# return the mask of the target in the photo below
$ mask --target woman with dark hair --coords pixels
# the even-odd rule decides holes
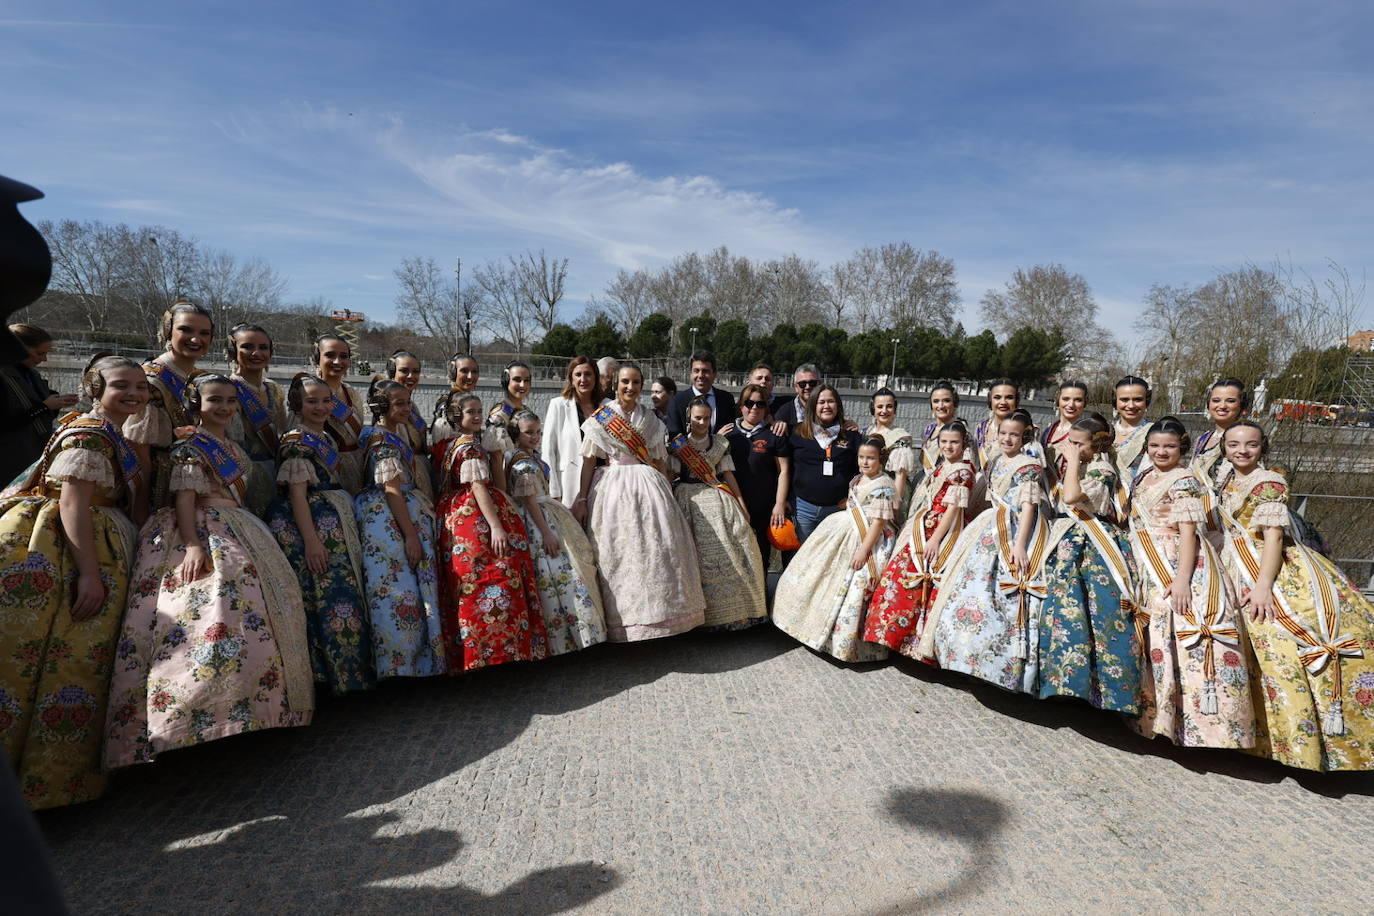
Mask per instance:
[[[769,426],[770,403],[765,386],[752,383],[745,386],[739,400],[739,416],[724,436],[730,447],[730,457],[759,550],[764,572],[768,569],[772,548],[769,536],[770,527],[782,526],[786,516],[788,494],[790,486],[792,449],[787,437],[776,434]]]
[[[448,406],[455,395],[475,392],[480,379],[480,366],[475,357],[467,353],[454,353],[447,362],[447,374],[451,386],[450,391],[440,395],[435,404],[433,424],[431,430],[431,442],[436,446],[440,441],[459,435],[459,430],[451,424],[448,415]]]
[[[1058,385],[1056,397],[1056,419],[1041,434],[1040,439],[1048,480],[1052,487],[1058,485],[1067,465],[1058,450],[1066,443],[1071,426],[1082,416],[1086,406],[1088,394],[1088,383],[1078,380],[1065,380]]]
[[[364,428],[360,439],[366,459],[365,487],[352,501],[363,549],[362,564],[364,594],[372,627],[372,648],[377,677],[421,677],[443,674],[446,670],[438,592],[435,539],[435,516],[432,501],[416,488],[416,455],[404,432],[411,427],[412,400],[410,390],[400,383],[377,379],[367,394],[372,424]]]
[[[951,381],[942,379],[936,382],[929,393],[929,402],[933,419],[928,422],[923,432],[922,440],[918,445],[921,461],[921,474],[930,474],[940,459],[938,440],[939,429],[958,418],[959,395]]]
[[[796,426],[789,439],[793,454],[792,483],[798,540],[804,545],[806,539],[826,517],[840,511],[848,493],[849,483],[858,473],[858,448],[863,436],[856,430],[846,429],[842,403],[837,389],[827,384],[819,387],[808,399],[805,419]]]
[[[637,365],[626,362],[619,367],[614,401],[597,409],[581,426],[585,437],[581,447],[583,462],[578,494],[573,503],[573,515],[585,523],[596,549],[608,637],[613,642],[644,640],[682,633],[703,623],[706,604],[690,528],[673,497],[665,472],[667,458],[664,428],[651,411],[640,404],[643,376]],[[602,471],[595,501],[589,499],[597,471]]]
[[[1057,507],[1061,515],[1051,536],[1053,544],[1045,563],[1046,594],[1040,608],[1039,637],[1039,697],[1075,696],[1101,708],[1129,715],[1139,714],[1141,698],[1140,643],[1136,630],[1135,577],[1124,517],[1118,509],[1118,476],[1112,452],[1113,433],[1109,422],[1094,412],[1075,422],[1059,452],[1066,461]]]
[[[503,397],[488,413],[482,443],[490,455],[494,485],[503,490],[507,490],[506,465],[506,455],[513,451],[513,445],[508,434],[508,426],[513,417],[525,408],[525,403],[532,388],[532,368],[524,361],[512,361],[504,368],[500,377]]]
[[[52,425],[59,411],[76,403],[76,395],[62,395],[53,390],[35,369],[46,360],[53,339],[44,329],[28,324],[11,324],[8,329],[28,351],[28,356],[22,362],[0,366],[0,427],[6,430],[6,448],[0,452],[0,488],[7,486],[39,457],[52,432]]]
[[[411,449],[414,456],[414,487],[433,502],[434,494],[432,472],[429,461],[429,437],[430,427],[416,399],[419,384],[422,378],[422,363],[418,356],[408,350],[400,349],[393,352],[386,365],[386,379],[403,385],[411,394],[411,412],[407,422],[396,431]]]
[[[371,688],[375,683],[370,622],[363,594],[362,551],[352,500],[339,482],[341,456],[326,426],[338,403],[334,390],[321,378],[301,372],[287,390],[288,408],[300,423],[283,436],[279,447],[278,495],[270,505],[265,520],[295,571],[303,596],[314,681],[326,684],[334,695]]]
[[[584,423],[602,406],[603,394],[596,364],[588,356],[578,355],[571,359],[566,370],[564,387],[559,395],[551,399],[544,418],[544,456],[550,467],[549,494],[571,510],[579,493],[583,459],[581,449],[584,436]]]
[[[977,471],[985,466],[997,453],[997,429],[1001,421],[1020,407],[1020,388],[1009,378],[999,378],[993,380],[989,385],[987,396],[989,415],[978,424],[972,435],[974,447],[969,457]]]
[[[895,425],[898,402],[896,394],[890,388],[882,387],[870,396],[870,409],[874,423],[862,433],[866,436],[877,435],[885,441],[887,457],[886,473],[894,479],[897,511],[894,521],[898,526],[906,516],[906,508],[910,500],[914,481],[917,477],[918,463],[911,433]]]
[[[1222,442],[1231,471],[1223,482],[1220,509],[1225,539],[1221,562],[1246,612],[1245,635],[1253,651],[1252,677],[1259,679],[1268,755],[1285,765],[1314,770],[1374,770],[1374,610],[1374,606],[1329,559],[1292,539],[1288,506],[1289,487],[1283,475],[1261,465],[1270,444],[1262,428],[1250,420],[1241,420],[1227,427]]]
[[[1211,489],[1215,495],[1220,482],[1230,470],[1225,458],[1223,441],[1226,430],[1243,418],[1250,405],[1250,395],[1242,381],[1232,376],[1214,381],[1208,390],[1206,408],[1208,415],[1215,427],[1203,433],[1194,445],[1189,463],[1192,469],[1203,483]]]
[[[140,491],[136,494],[132,515],[135,522],[141,524],[150,512],[170,504],[170,450],[175,441],[175,429],[193,424],[184,406],[185,385],[198,373],[196,363],[209,351],[214,332],[214,322],[208,310],[187,300],[178,300],[161,316],[160,333],[165,352],[144,365],[150,387],[150,396],[146,409],[127,424],[125,435],[136,451],[146,472],[139,479]]]
[[[1152,389],[1145,379],[1130,374],[1115,382],[1113,396],[1116,419],[1113,427],[1114,437],[1113,447],[1116,455],[1116,466],[1121,487],[1127,487],[1141,469],[1142,464],[1148,463],[1145,457],[1145,438],[1150,425],[1146,420],[1146,413],[1152,401]]]
[[[302,597],[295,574],[267,526],[245,506],[250,463],[245,452],[227,436],[228,423],[239,411],[237,383],[223,375],[201,374],[187,384],[186,406],[198,427],[173,447],[170,485],[175,505],[158,510],[142,530],[112,678],[104,757],[107,769],[152,761],[160,753],[250,731],[309,724],[315,706]]]
[[[266,376],[273,354],[273,342],[267,331],[259,325],[240,324],[230,329],[227,339],[228,360],[232,371],[230,377],[236,386],[239,410],[235,413],[228,427],[229,438],[245,451],[249,459],[247,507],[261,517],[276,492],[276,456],[280,437],[288,428],[284,393],[278,384]]]
[[[1257,728],[1249,675],[1242,648],[1239,616],[1213,546],[1201,533],[1208,518],[1203,508],[1208,489],[1184,461],[1190,442],[1185,426],[1172,415],[1155,422],[1148,430],[1146,445],[1150,466],[1134,479],[1130,495],[1130,535],[1133,554],[1138,558],[1140,608],[1149,619],[1142,640],[1147,663],[1142,667],[1142,716],[1131,726],[1147,737],[1162,735],[1179,745],[1236,748],[1256,747]]]
[[[345,379],[352,361],[351,346],[347,341],[335,334],[324,334],[317,338],[312,349],[312,362],[318,377],[329,386],[331,393],[330,411],[325,424],[326,431],[333,440],[338,454],[337,473],[338,483],[350,498],[358,493],[363,485],[365,457],[359,441],[363,426],[364,399]]]
[[[0,743],[28,804],[36,810],[87,801],[101,796],[106,781],[99,764],[110,678],[139,533],[127,514],[142,466],[120,429],[148,403],[148,381],[143,369],[126,358],[106,355],[95,358],[83,374],[82,387],[94,406],[88,413],[72,418],[50,438],[41,458],[13,494],[0,499],[0,688]]]

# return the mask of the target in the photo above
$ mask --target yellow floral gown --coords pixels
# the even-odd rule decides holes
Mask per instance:
[[[30,489],[0,501],[0,739],[29,805],[37,810],[92,800],[102,795],[106,781],[99,766],[114,646],[123,614],[138,532],[123,510],[130,502],[129,482],[137,471],[137,460],[121,435],[97,416],[87,414],[58,431],[49,442]],[[73,621],[70,612],[77,571],[59,514],[60,488],[74,479],[96,484],[91,511],[93,540],[106,595],[97,613],[84,621]]]
[[[1231,474],[1223,485],[1221,506],[1226,538],[1221,558],[1238,594],[1251,588],[1263,550],[1263,528],[1285,528],[1284,558],[1273,588],[1279,612],[1275,622],[1246,622],[1246,633],[1253,648],[1263,721],[1268,733],[1268,755],[1285,765],[1314,770],[1374,770],[1374,607],[1326,557],[1306,546],[1295,543],[1289,530],[1286,478],[1273,470],[1257,469],[1246,475]]]

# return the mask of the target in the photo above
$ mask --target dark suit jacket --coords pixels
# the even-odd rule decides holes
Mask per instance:
[[[687,430],[686,412],[687,406],[695,396],[690,386],[684,391],[679,391],[669,403],[667,427],[670,438]],[[732,422],[739,417],[738,409],[735,396],[723,389],[712,387],[715,398],[715,417],[711,428],[713,433],[725,425]]]
[[[775,421],[781,420],[790,426],[794,427],[803,420],[806,416],[797,414],[795,395],[776,396],[771,412],[772,418]]]

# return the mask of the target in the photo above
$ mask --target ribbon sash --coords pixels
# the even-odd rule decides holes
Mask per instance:
[[[247,494],[247,482],[245,478],[245,469],[230,449],[221,442],[203,431],[197,432],[176,444],[193,449],[207,466],[235,496],[241,506]]]
[[[283,444],[294,441],[298,441],[311,450],[332,475],[335,471],[339,461],[339,452],[331,439],[327,436],[319,435],[304,429],[295,429],[283,437]]]
[[[624,447],[635,457],[644,464],[652,466],[652,462],[647,445],[638,430],[609,404],[599,408],[593,416],[607,434]]]
[[[685,434],[678,434],[669,441],[668,448],[697,479],[708,485],[722,490],[734,497],[728,487],[717,478],[715,470],[702,454],[689,444]]]
[[[362,430],[362,425],[351,403],[334,394],[331,399],[331,409],[330,420],[341,433],[346,429],[351,435],[351,439],[345,440],[341,437],[341,442],[349,441],[356,442]],[[344,387],[343,392],[346,397],[348,394],[348,389]]]
[[[414,472],[414,449],[398,434],[379,426],[371,427],[371,431],[368,441],[368,451],[385,446],[390,446],[399,452],[403,461],[412,472]]]
[[[233,382],[237,390],[239,402],[246,420],[251,424],[259,439],[270,454],[275,455],[279,445],[271,414],[268,407],[248,383],[242,379],[234,378]]]
[[[416,406],[412,403],[410,422],[421,435],[422,442],[427,428],[427,423]]]
[[[851,489],[848,504],[848,509],[861,543],[867,538],[869,525],[855,492]],[[870,550],[866,559],[866,565],[870,579],[870,583],[876,582],[878,574],[873,556],[873,551]]]
[[[184,379],[171,367],[156,360],[143,365],[143,369],[150,384],[162,394],[163,405],[173,420],[173,426],[191,425],[190,417],[185,408],[184,396],[188,381],[201,373],[197,370],[193,370],[189,377]]]

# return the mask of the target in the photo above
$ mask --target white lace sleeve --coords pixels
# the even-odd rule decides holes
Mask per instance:
[[[484,427],[481,442],[483,449],[489,452],[501,451],[506,452],[513,451],[513,445],[504,424]]]
[[[1252,528],[1277,527],[1286,528],[1291,524],[1287,505],[1280,501],[1265,501],[1256,506],[1251,518],[1250,523]]]
[[[89,448],[63,448],[52,460],[46,472],[46,478],[58,481],[88,481],[105,488],[113,488],[115,483],[110,459],[104,452]]]
[[[733,473],[736,469],[731,455],[727,449],[721,458],[717,466],[716,470],[719,475],[723,475],[727,471]]]
[[[520,499],[530,496],[539,496],[543,494],[543,488],[537,478],[540,474],[536,471],[523,471],[515,474],[515,478],[511,485],[511,496]]]
[[[943,501],[946,507],[950,507],[963,509],[968,507],[970,498],[970,488],[962,485],[952,485],[946,489]]]
[[[885,469],[891,476],[901,471],[906,471],[910,477],[917,465],[916,454],[914,449],[908,446],[900,446],[895,448],[890,452]]]
[[[169,486],[170,491],[191,490],[200,495],[208,495],[211,491],[210,482],[202,466],[197,462],[178,461],[173,463]]]
[[[173,431],[169,414],[157,403],[149,402],[140,413],[130,418],[123,427],[123,434],[129,442],[157,446],[169,445],[173,438]]]
[[[480,457],[471,457],[463,460],[460,467],[459,479],[461,483],[470,483],[489,480],[491,475],[488,461]]]
[[[313,484],[318,482],[316,472],[311,462],[303,458],[288,458],[282,462],[278,472],[277,483],[288,485],[295,483]]]
[[[375,464],[374,473],[374,482],[379,485],[384,485],[393,480],[399,479],[405,481],[408,476],[407,470],[400,458],[392,457],[378,458]]]

